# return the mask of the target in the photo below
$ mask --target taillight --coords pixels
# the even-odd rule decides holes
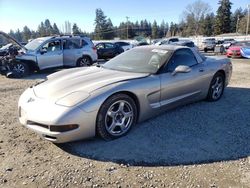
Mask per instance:
[[[92,48],[95,52],[97,50],[96,47],[92,47]]]

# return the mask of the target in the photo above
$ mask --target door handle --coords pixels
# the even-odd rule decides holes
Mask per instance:
[[[204,72],[204,69],[199,69],[199,72]]]

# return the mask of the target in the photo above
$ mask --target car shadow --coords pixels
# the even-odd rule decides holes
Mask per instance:
[[[108,142],[99,138],[56,145],[63,150],[69,153],[80,157],[103,161],[113,162],[121,164],[128,164],[134,166],[168,166],[183,165],[200,164],[234,160],[250,156],[250,88],[236,88],[230,87],[225,90],[224,96],[218,102],[208,102],[204,101],[177,108],[177,109],[164,113],[157,117],[137,125],[124,137]]]

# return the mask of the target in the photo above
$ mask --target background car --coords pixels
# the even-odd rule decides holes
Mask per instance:
[[[149,45],[149,43],[147,42],[139,42],[135,45],[138,46],[142,46]]]
[[[97,61],[97,55],[96,50],[93,43],[88,37],[74,36],[55,36],[43,37],[35,39],[28,43],[25,47],[27,50],[22,55],[16,56],[15,71],[19,73],[19,78],[27,75],[31,72],[35,70],[41,70],[49,68],[60,67],[90,66],[93,62]]]
[[[163,39],[155,43],[156,46],[165,45],[170,44],[174,42],[178,42],[179,40],[179,38],[174,37],[170,37],[172,38]]]
[[[216,40],[213,38],[209,38],[207,39],[206,39],[202,42],[202,46],[201,47],[204,52],[210,51],[214,51],[216,44]]]
[[[133,48],[133,45],[127,42],[120,41],[116,42],[113,43],[121,47],[121,49],[122,47],[124,51],[125,51],[129,50]]]
[[[250,45],[249,41],[240,41],[242,42],[238,42],[229,47],[226,53],[227,57],[233,57],[231,58],[239,57],[237,58],[244,57],[248,57],[249,50],[248,52],[248,50]]]
[[[148,46],[136,47],[121,54],[102,65],[64,70],[50,75],[41,83],[27,89],[20,97],[18,107],[20,123],[37,133],[45,139],[56,143],[63,142],[67,142],[91,137],[98,135],[106,140],[116,139],[127,134],[132,127],[138,122],[141,122],[157,115],[171,108],[201,100],[216,101],[220,99],[223,94],[224,88],[229,82],[232,72],[232,65],[229,59],[219,57],[204,57],[198,51],[182,46],[169,45],[155,46]]]
[[[242,57],[249,58],[250,58],[250,41],[247,41],[243,44],[245,45],[241,47],[241,53]]]
[[[199,51],[199,48],[195,45],[193,41],[186,40],[182,40],[178,42],[174,42],[171,44],[176,45],[177,45],[189,47],[195,50]]]
[[[222,44],[226,50],[227,49],[229,48],[229,47],[237,42],[236,40],[228,38],[229,39],[224,39]]]
[[[98,56],[98,59],[107,59],[112,58],[118,55],[123,52],[124,52],[124,49],[121,47],[113,43],[107,42],[100,42],[102,43],[97,43],[95,47],[96,47]]]

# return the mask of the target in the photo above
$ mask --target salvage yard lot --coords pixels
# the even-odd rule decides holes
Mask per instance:
[[[97,138],[65,144],[56,145],[41,139],[34,133],[20,125],[18,121],[17,103],[20,95],[25,89],[47,75],[50,71],[35,74],[25,79],[10,79],[0,76],[0,187],[93,187],[204,187],[216,186],[221,187],[249,187],[250,183],[250,60],[244,59],[233,59],[233,75],[230,83],[220,101],[213,103],[203,101],[175,109],[148,121],[141,123],[134,127],[128,135],[122,138],[108,142]]]

